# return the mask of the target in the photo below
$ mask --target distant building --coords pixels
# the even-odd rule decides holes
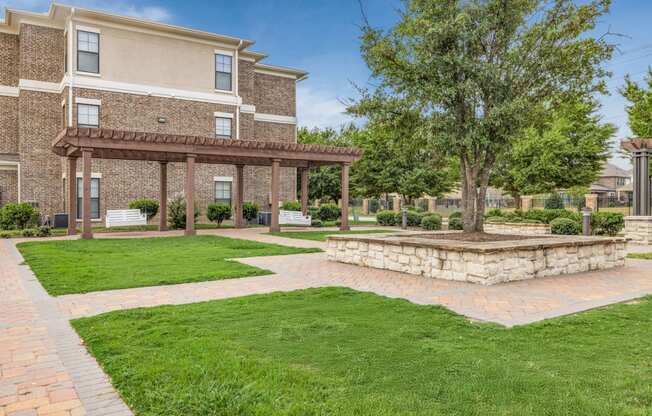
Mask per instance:
[[[632,171],[623,169],[608,162],[605,162],[601,173],[597,180],[590,186],[590,192],[594,194],[603,195],[607,195],[611,197],[625,198],[633,191],[632,182]]]

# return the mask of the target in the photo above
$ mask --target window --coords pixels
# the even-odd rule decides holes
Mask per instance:
[[[77,31],[77,70],[79,71],[91,73],[99,73],[99,34],[97,33],[82,31]]]
[[[230,118],[216,117],[215,120],[216,128],[215,132],[216,138],[225,139],[231,139],[231,124],[232,120]]]
[[[100,219],[100,178],[91,178],[91,196],[90,200],[91,214],[91,219]],[[77,219],[82,219],[83,195],[83,182],[82,178],[77,178]]]
[[[215,203],[223,203],[231,206],[232,182],[228,181],[215,181]]]
[[[227,55],[215,54],[215,88],[219,90],[230,91],[232,90],[232,57]]]
[[[99,117],[100,107],[97,105],[86,104],[82,104],[78,103],[77,106],[77,121],[78,127],[90,127],[99,128]]]

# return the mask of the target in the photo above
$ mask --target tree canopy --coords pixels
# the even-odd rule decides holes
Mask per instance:
[[[635,136],[648,138],[652,136],[652,68],[648,68],[648,74],[645,80],[645,86],[642,86],[631,80],[629,76],[625,78],[625,85],[621,91],[622,96],[629,101],[630,105],[626,106],[626,110],[628,115],[628,123],[631,130]]]

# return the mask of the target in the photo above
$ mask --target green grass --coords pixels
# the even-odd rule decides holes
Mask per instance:
[[[627,257],[630,258],[635,259],[652,260],[652,252],[648,253],[629,253]]]
[[[649,337],[652,324],[652,298],[632,305],[620,305],[512,329],[470,322],[437,306],[424,306],[340,288],[327,288],[238,298],[196,304],[121,311],[73,321],[73,325],[136,415],[532,415],[649,415],[652,411],[652,344]]]
[[[55,296],[67,294],[116,289],[195,282],[269,274],[269,271],[228,260],[234,258],[302,253],[317,251],[313,249],[302,249],[215,236],[197,236],[193,237],[173,237],[52,241],[19,243],[17,247],[48,293]]]
[[[293,231],[273,232],[268,234],[280,237],[318,241],[326,241],[326,237],[330,235],[347,234],[364,234],[387,233],[397,233],[399,230],[394,229],[384,230],[368,230],[332,231]]]

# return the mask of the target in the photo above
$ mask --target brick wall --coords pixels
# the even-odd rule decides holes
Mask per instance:
[[[239,79],[238,88],[238,93],[242,98],[244,104],[255,104],[254,87],[254,80],[255,76],[254,71],[254,63],[249,61],[239,60],[238,63],[238,75]]]
[[[64,72],[64,51],[65,39],[63,30],[26,24],[22,24],[20,33],[19,60],[19,78],[24,79],[59,83],[62,79]]]
[[[0,154],[7,153],[12,153],[14,154],[18,152],[18,103],[19,99],[16,97],[0,96]]]
[[[8,34],[4,33],[0,33],[0,85],[11,86],[17,86],[19,77],[18,72],[19,44],[17,35]]]
[[[296,116],[296,83],[293,79],[265,74],[255,73],[255,100],[256,112],[261,113],[289,116]]]
[[[0,207],[8,203],[13,203],[17,202],[18,198],[18,190],[17,171],[13,170],[0,170]]]

